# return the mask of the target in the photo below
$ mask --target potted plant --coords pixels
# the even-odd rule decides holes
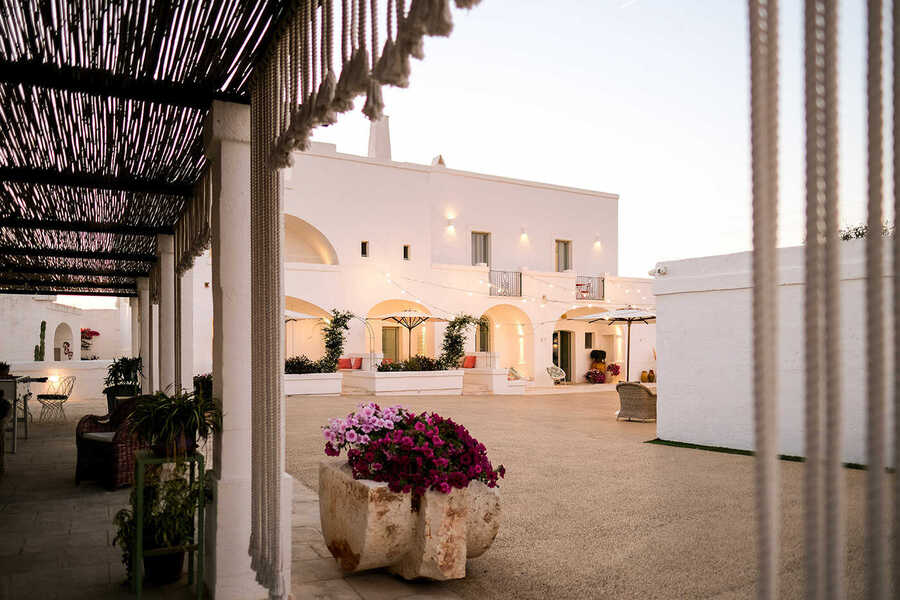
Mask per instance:
[[[319,473],[319,495],[323,533],[329,550],[345,571],[353,572],[373,568],[386,567],[406,578],[454,579],[465,577],[466,558],[479,556],[489,548],[499,529],[500,507],[497,483],[506,474],[503,466],[494,468],[487,456],[485,446],[472,437],[465,427],[434,413],[413,413],[399,406],[383,408],[373,403],[361,405],[344,419],[333,419],[323,428],[326,455],[335,456],[346,450],[346,463],[322,462]]]
[[[141,440],[147,443],[158,456],[177,457],[192,453],[196,450],[198,439],[206,440],[211,434],[221,431],[223,414],[211,395],[183,391],[172,395],[160,391],[151,396],[142,396],[135,405],[131,418],[133,430]]]
[[[7,377],[9,376],[10,368],[10,364],[6,362],[2,361],[0,361],[0,377]]]
[[[591,368],[585,375],[585,379],[590,383],[595,384],[601,384],[606,382],[605,372],[598,369]]]
[[[166,480],[162,479],[163,470],[159,468],[148,470],[148,482],[144,489],[143,522],[143,550],[150,550],[183,546],[191,541],[194,528],[194,514],[203,485],[199,479],[192,484],[185,478],[186,463],[179,463]],[[135,567],[133,553],[136,541],[137,524],[136,515],[136,490],[131,491],[131,507],[122,509],[115,515],[114,520],[117,530],[113,543],[121,548],[123,561],[130,581]],[[171,583],[179,579],[183,569],[184,551],[144,557],[143,564],[147,580],[159,584]]]
[[[194,375],[193,380],[194,393],[197,395],[204,395],[211,398],[212,396],[213,385],[212,374],[209,373]]]
[[[606,382],[614,384],[618,382],[619,377],[621,369],[620,365],[613,363],[609,363],[606,368]]]
[[[108,367],[104,383],[106,387],[103,392],[107,397],[109,414],[116,409],[117,398],[125,396],[132,396],[140,394],[140,380],[143,376],[142,369],[142,357],[121,357],[112,361]]]

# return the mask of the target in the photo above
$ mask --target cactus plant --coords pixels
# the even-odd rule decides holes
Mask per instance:
[[[35,346],[34,351],[34,361],[43,361],[45,357],[45,341],[46,325],[46,321],[41,321],[40,330],[40,344]]]

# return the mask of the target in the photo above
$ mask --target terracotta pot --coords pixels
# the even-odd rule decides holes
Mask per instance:
[[[645,370],[641,371],[640,380],[643,384],[649,382],[649,375],[647,371]]]
[[[176,553],[145,557],[143,560],[146,580],[153,583],[162,585],[172,583],[179,580],[183,571],[185,554],[184,552],[178,552]]]
[[[655,374],[653,369],[651,369],[648,374],[648,382],[655,383],[656,381],[656,374]]]

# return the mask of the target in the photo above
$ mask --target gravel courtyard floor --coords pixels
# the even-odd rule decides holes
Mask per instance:
[[[595,394],[563,394],[536,396],[378,397],[381,405],[400,403],[412,409],[435,411],[467,426],[472,434],[486,445],[493,463],[507,466],[507,478],[502,481],[503,523],[493,547],[482,557],[469,561],[467,579],[443,584],[446,589],[468,599],[669,598],[752,598],[754,593],[755,563],[753,457],[643,443],[656,437],[654,424],[615,422],[614,413],[619,404],[615,393],[603,392]],[[311,488],[317,489],[317,467],[323,448],[320,427],[331,416],[343,416],[365,397],[293,397],[287,399],[287,435],[288,471]],[[781,461],[782,536],[781,579],[782,598],[803,597],[802,463]],[[865,471],[845,469],[847,489],[848,597],[862,597],[863,498]]]

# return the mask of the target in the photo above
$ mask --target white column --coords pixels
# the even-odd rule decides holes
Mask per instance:
[[[152,393],[152,366],[151,337],[150,328],[152,319],[149,286],[149,278],[140,276],[137,280],[138,296],[138,312],[139,326],[138,349],[137,355],[141,356],[144,377],[141,382],[141,393],[146,394]]]
[[[179,278],[179,284],[178,289],[180,296],[178,304],[178,313],[175,317],[179,320],[180,332],[180,338],[177,342],[180,348],[179,359],[180,363],[177,370],[180,380],[175,383],[180,387],[189,390],[193,387],[193,356],[194,352],[193,345],[193,270],[186,270]]]
[[[251,503],[251,369],[250,210],[250,178],[249,107],[215,101],[205,126],[204,138],[213,181],[212,232],[213,358],[213,394],[221,402],[223,414],[223,430],[216,440],[212,485],[214,498],[207,511],[206,580],[214,600],[268,598],[268,592],[258,584],[250,566],[249,547]]]
[[[535,325],[534,330],[533,360],[532,369],[535,385],[543,387],[546,386],[552,386],[552,380],[546,370],[552,364],[552,338],[553,332],[556,326],[555,322]]]
[[[158,248],[160,275],[159,306],[159,366],[158,389],[172,394],[175,390],[175,282],[174,259],[174,235],[158,235]]]
[[[141,339],[140,334],[141,328],[139,314],[140,307],[139,298],[130,298],[129,300],[131,324],[130,335],[130,349],[131,347],[130,357],[140,356]]]
[[[127,356],[130,350],[133,336],[131,326],[131,298],[126,298],[122,297],[117,299],[117,308],[119,320],[119,338],[116,350],[116,356]]]

